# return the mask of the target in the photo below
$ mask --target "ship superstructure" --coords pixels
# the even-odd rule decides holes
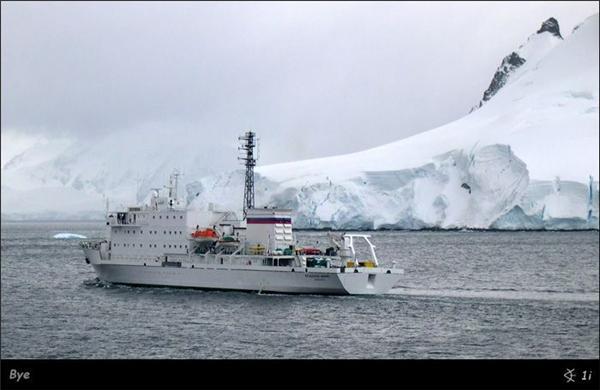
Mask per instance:
[[[107,213],[106,225],[109,231],[107,240],[82,242],[86,262],[92,265],[99,278],[108,282],[139,285],[187,287],[268,292],[338,294],[379,294],[387,292],[399,279],[404,271],[394,268],[383,268],[379,266],[374,246],[365,234],[327,234],[331,245],[325,249],[300,247],[296,245],[292,226],[293,210],[254,207],[253,180],[253,168],[256,162],[251,151],[254,147],[254,133],[249,132],[239,139],[245,141],[246,182],[243,216],[240,220],[234,212],[211,211],[209,219],[199,219],[196,214],[187,210],[177,195],[178,172],[174,172],[170,177],[167,194],[161,196],[161,189],[154,189],[148,205],[131,207],[125,210]],[[357,239],[366,244],[369,252],[369,259],[361,259],[355,250]]]

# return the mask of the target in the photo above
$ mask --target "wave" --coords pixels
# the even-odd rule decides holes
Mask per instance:
[[[598,292],[582,292],[534,291],[509,289],[485,290],[451,289],[420,289],[404,287],[395,287],[387,293],[389,294],[415,296],[422,296],[445,297],[468,298],[501,299],[524,300],[563,301],[590,302],[599,302],[600,296]]]

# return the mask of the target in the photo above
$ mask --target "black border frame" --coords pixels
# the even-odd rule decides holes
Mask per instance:
[[[1,388],[6,389],[343,389],[585,389],[599,389],[600,359],[578,360],[272,360],[268,359],[262,360],[22,360],[2,359],[1,364]],[[29,379],[10,379],[11,370],[30,373]],[[592,370],[591,379],[584,381],[580,380],[584,370]],[[573,370],[576,375],[573,381],[567,381],[567,370]]]

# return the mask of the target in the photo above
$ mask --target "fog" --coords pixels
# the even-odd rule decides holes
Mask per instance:
[[[430,129],[465,115],[480,99],[502,58],[516,48],[550,16],[558,19],[563,36],[569,36],[574,26],[599,9],[596,2],[470,3],[355,3],[270,3],[205,2],[161,3],[14,3],[1,3],[1,112],[3,155],[15,154],[29,139],[62,137],[91,140],[111,134],[136,132],[145,137],[156,129],[199,144],[199,148],[211,149],[210,139],[235,143],[238,135],[249,128],[260,134],[263,164],[353,152],[393,141]]]

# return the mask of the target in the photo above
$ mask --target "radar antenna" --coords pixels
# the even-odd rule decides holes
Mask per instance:
[[[159,187],[153,187],[149,189],[153,192],[153,197],[159,197],[159,191],[163,188]]]
[[[169,201],[168,199],[169,205],[170,207],[174,207],[172,206],[177,203],[178,178],[182,174],[176,169],[174,169],[172,174],[170,175],[169,180],[169,185],[163,187],[169,190],[168,195]]]
[[[150,207],[156,210],[158,209],[158,200],[160,193],[161,188],[159,187],[154,187],[149,189],[152,191],[152,196],[150,202]]]
[[[256,146],[255,139],[256,134],[252,131],[248,131],[243,136],[237,137],[243,144],[237,149],[245,151],[245,155],[237,158],[242,161],[246,168],[245,177],[245,183],[243,207],[243,215],[245,220],[248,209],[254,208],[254,169],[257,160],[254,156],[254,147]]]

